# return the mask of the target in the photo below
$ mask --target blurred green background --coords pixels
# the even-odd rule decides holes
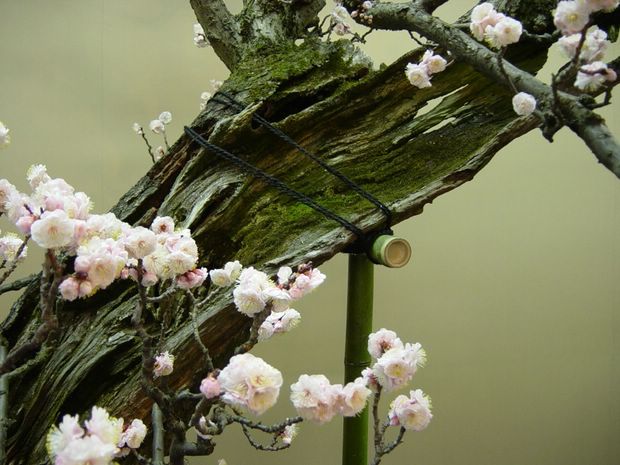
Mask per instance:
[[[414,384],[432,396],[435,418],[427,431],[407,435],[405,444],[385,460],[385,464],[454,465],[617,465],[620,461],[620,290],[617,285],[620,274],[620,183],[590,155],[582,142],[564,129],[550,145],[535,131],[506,148],[472,182],[436,200],[423,214],[400,225],[396,232],[413,243],[414,259],[404,270],[376,269],[375,328],[394,328],[405,341],[420,341],[429,353],[429,364],[415,376]],[[52,176],[61,176],[94,198],[97,213],[105,211],[150,167],[147,152],[130,127],[135,120],[145,125],[165,109],[174,115],[169,131],[173,140],[198,113],[200,92],[210,89],[210,79],[225,79],[227,72],[210,49],[197,49],[192,42],[193,11],[186,0],[145,0],[17,1],[0,0],[0,118],[11,130],[13,145],[0,153],[0,175],[25,189],[25,172],[31,163],[46,163]],[[304,321],[297,330],[258,347],[256,353],[283,371],[287,387],[302,373],[324,373],[334,382],[341,381],[345,306],[346,256],[338,256],[322,268],[329,278],[324,286],[299,305]],[[194,460],[194,464],[215,464],[222,456],[231,465],[263,464],[334,465],[340,463],[340,421],[322,427],[305,424],[292,449],[275,455],[253,451],[235,426],[221,439],[214,456]],[[372,33],[365,49],[378,64],[392,60],[414,46],[405,33]],[[473,6],[475,1],[453,0],[439,11],[449,21]],[[284,388],[279,409],[264,416],[267,422],[293,413]],[[620,130],[618,105],[602,110],[612,130]],[[26,273],[35,269],[41,257],[32,250]],[[542,73],[546,77],[561,62],[558,56]],[[5,295],[0,302],[4,313],[12,300]],[[608,59],[619,55],[615,45]],[[2,230],[11,229],[3,219]]]

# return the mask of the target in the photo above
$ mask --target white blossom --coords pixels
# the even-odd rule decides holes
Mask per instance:
[[[265,320],[259,328],[258,333],[259,337],[259,341],[265,340],[276,334],[287,332],[296,327],[299,323],[301,319],[301,316],[299,312],[293,309],[288,309],[282,312],[272,312]]]
[[[118,447],[122,447],[126,446],[132,449],[136,449],[139,448],[147,434],[147,428],[145,424],[139,419],[134,419],[127,429],[122,433],[121,438],[119,442]]]
[[[9,135],[10,130],[0,121],[0,148],[6,147],[10,144],[11,140],[10,133]]]
[[[323,375],[308,375],[304,374],[299,377],[298,381],[291,386],[291,401],[300,416],[307,420],[322,424],[330,421],[339,411],[340,392],[343,386],[338,385],[331,385],[328,379]]]
[[[493,26],[486,26],[484,37],[492,47],[499,48],[518,42],[522,33],[522,24],[517,20],[510,17],[504,17]]]
[[[568,35],[581,32],[587,24],[589,20],[590,10],[584,0],[570,1],[565,0],[558,3],[554,16],[554,23],[559,30],[565,35]]]
[[[493,27],[506,16],[497,12],[491,3],[486,2],[478,5],[472,9],[471,17],[470,30],[473,36],[478,40],[483,40],[486,29],[489,26]]]
[[[161,134],[165,132],[165,128],[164,124],[161,120],[157,119],[153,120],[149,123],[149,129],[156,134]]]
[[[368,338],[368,352],[373,358],[378,359],[387,351],[394,348],[403,348],[404,346],[402,342],[394,331],[383,328],[370,334]]]
[[[171,123],[172,119],[172,115],[171,112],[167,111],[165,111],[161,113],[158,118],[162,123],[166,125]]]
[[[223,269],[214,269],[209,272],[210,277],[213,284],[217,286],[224,287],[232,285],[240,275],[242,268],[242,266],[238,260],[233,262],[227,262]]]
[[[583,65],[578,72],[575,83],[575,87],[587,91],[593,91],[597,89],[607,82],[612,82],[616,80],[617,76],[615,71],[607,66],[604,62],[597,61],[590,64]]]
[[[408,430],[420,431],[426,428],[432,419],[431,406],[431,402],[429,397],[424,395],[422,390],[418,389],[410,392],[410,396],[400,395],[392,402],[389,413],[390,425],[395,426],[401,426]]]
[[[520,116],[526,116],[532,114],[536,108],[536,102],[535,98],[531,95],[527,93],[523,92],[519,92],[513,97],[512,102],[513,108],[516,114]]]
[[[588,31],[580,52],[579,58],[581,62],[589,63],[594,61],[601,60],[610,44],[607,38],[606,32],[595,26]],[[558,41],[558,45],[568,58],[573,59],[577,51],[578,45],[581,40],[581,33],[561,37]]]
[[[142,135],[144,134],[142,126],[139,123],[135,122],[134,122],[132,126],[133,131],[138,135]]]
[[[418,88],[424,88],[431,87],[430,78],[427,67],[424,65],[416,64],[412,63],[408,63],[405,70],[405,74],[410,83],[414,86]]]
[[[32,224],[31,230],[32,238],[40,247],[47,249],[53,249],[68,246],[71,242],[73,238],[74,228],[74,223],[63,210],[55,210],[50,212],[44,212],[40,218]]]
[[[155,361],[153,370],[153,374],[154,378],[170,375],[173,371],[175,357],[167,351],[162,353],[161,353],[155,357]]]

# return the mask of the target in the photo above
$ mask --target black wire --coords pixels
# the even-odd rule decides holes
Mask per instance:
[[[353,233],[361,240],[366,242],[366,237],[363,231],[345,219],[327,209],[305,195],[291,188],[277,178],[252,165],[239,157],[216,145],[209,142],[205,139],[193,129],[185,126],[184,131],[196,142],[203,147],[235,165],[279,190],[290,197],[306,205],[330,219],[336,222]]]
[[[271,132],[295,148],[300,152],[317,163],[328,172],[342,181],[359,195],[377,207],[386,216],[386,230],[390,230],[392,219],[392,213],[389,208],[371,194],[366,191],[348,177],[329,165],[297,143],[296,141],[256,113],[253,113],[252,118]],[[244,105],[225,92],[219,91],[211,100],[230,107],[235,107],[241,111],[245,109]],[[218,98],[219,94],[228,100],[224,101]]]

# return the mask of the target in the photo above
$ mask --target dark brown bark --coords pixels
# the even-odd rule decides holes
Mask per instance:
[[[383,227],[384,216],[315,164],[311,163],[270,133],[252,123],[251,114],[256,111],[312,151],[391,207],[396,223],[419,213],[436,197],[472,179],[501,148],[538,125],[535,117],[516,119],[510,104],[510,95],[465,64],[457,62],[433,79],[433,87],[423,90],[414,89],[403,76],[406,63],[420,58],[420,50],[379,71],[371,71],[345,41],[327,45],[307,38],[303,45],[258,43],[238,61],[223,88],[249,106],[239,114],[212,101],[191,126],[207,138],[279,178],[370,233]],[[184,136],[119,202],[113,211],[123,220],[136,224],[149,224],[156,214],[173,216],[179,225],[191,228],[202,252],[201,264],[212,269],[231,259],[272,271],[282,264],[293,265],[310,260],[317,265],[342,251],[356,239],[349,231],[204,151]],[[55,350],[42,359],[36,368],[11,381],[9,459],[16,463],[35,464],[45,460],[44,438],[48,428],[64,413],[84,412],[94,405],[104,406],[119,416],[147,418],[152,405],[140,387],[141,348],[130,321],[137,298],[135,291],[120,282],[84,301],[65,306],[59,316],[61,327]],[[219,366],[236,346],[246,338],[251,321],[233,309],[228,293],[215,292],[197,317],[200,335]],[[194,362],[202,357],[193,335],[190,315],[177,312],[164,348],[179,355],[171,381],[172,386],[196,385]],[[12,348],[28,338],[38,326],[37,283],[32,283],[2,325],[2,333]],[[546,50],[541,42],[517,46],[510,58],[531,70],[545,62]]]

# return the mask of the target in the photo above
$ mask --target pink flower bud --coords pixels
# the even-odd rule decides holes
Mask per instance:
[[[29,235],[30,234],[30,230],[33,223],[37,218],[32,215],[24,215],[19,218],[16,223],[16,226],[21,233],[25,235]]]
[[[80,285],[78,280],[72,277],[69,277],[62,282],[59,287],[59,291],[63,299],[68,301],[72,301],[78,298]]]
[[[221,387],[217,379],[210,374],[207,378],[203,379],[200,386],[200,390],[203,395],[208,399],[218,397],[221,393]]]

